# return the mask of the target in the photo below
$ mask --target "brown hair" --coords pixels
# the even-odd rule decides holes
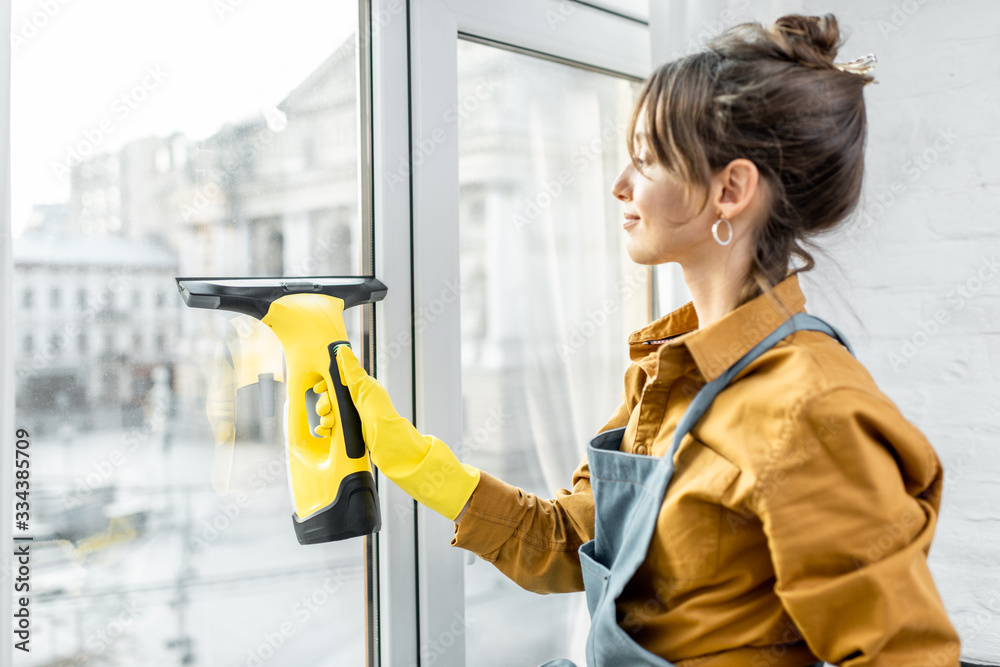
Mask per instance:
[[[626,129],[629,155],[636,163],[635,124],[643,108],[648,145],[659,163],[691,187],[699,184],[707,189],[712,175],[737,157],[751,160],[757,167],[769,201],[769,217],[754,231],[752,263],[736,305],[741,305],[763,293],[788,276],[793,255],[804,262],[795,272],[811,270],[816,264],[806,246],[817,249],[809,237],[830,230],[856,209],[862,185],[866,122],[862,87],[873,80],[871,76],[841,71],[833,63],[842,39],[835,16],[786,15],[767,27],[752,22],[736,25],[709,42],[706,50],[661,65],[645,83],[638,96]]]

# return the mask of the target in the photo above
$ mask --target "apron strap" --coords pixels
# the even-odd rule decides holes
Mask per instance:
[[[706,412],[716,397],[739,372],[782,339],[797,331],[811,330],[825,333],[835,338],[854,356],[854,352],[846,338],[842,333],[822,319],[806,313],[796,313],[760,342],[717,378],[703,386],[695,396],[679,422],[675,431],[670,451],[663,458],[671,462],[683,438]]]

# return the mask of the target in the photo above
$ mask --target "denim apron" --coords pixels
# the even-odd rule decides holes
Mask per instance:
[[[719,377],[703,386],[695,396],[677,426],[669,451],[662,457],[633,454],[619,451],[625,427],[609,430],[595,436],[588,445],[588,457],[595,508],[594,538],[580,546],[579,553],[587,603],[592,621],[586,648],[587,667],[615,667],[623,665],[647,667],[674,667],[672,663],[648,651],[635,642],[617,622],[615,602],[646,556],[674,465],[674,456],[683,438],[710,407],[714,399],[740,371],[782,339],[796,331],[810,330],[823,332],[837,339],[853,355],[853,351],[846,339],[838,330],[817,317],[804,313],[796,313],[754,347]],[[541,667],[576,667],[571,661],[562,659],[548,662]]]

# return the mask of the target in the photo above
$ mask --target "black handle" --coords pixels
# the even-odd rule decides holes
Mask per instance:
[[[335,341],[328,346],[330,358],[330,375],[339,409],[342,428],[348,457],[354,459],[360,458],[366,455],[366,451],[360,417],[351,397],[349,389],[341,382],[339,369],[336,359],[336,346],[345,344],[350,347],[349,341]]]

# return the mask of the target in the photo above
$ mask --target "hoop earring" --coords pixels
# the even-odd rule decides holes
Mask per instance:
[[[726,246],[732,241],[734,233],[731,223],[720,215],[720,218],[712,225],[712,234],[716,242],[721,246]],[[724,241],[721,240],[718,233],[718,230],[720,223],[724,223],[728,228],[728,238]]]

